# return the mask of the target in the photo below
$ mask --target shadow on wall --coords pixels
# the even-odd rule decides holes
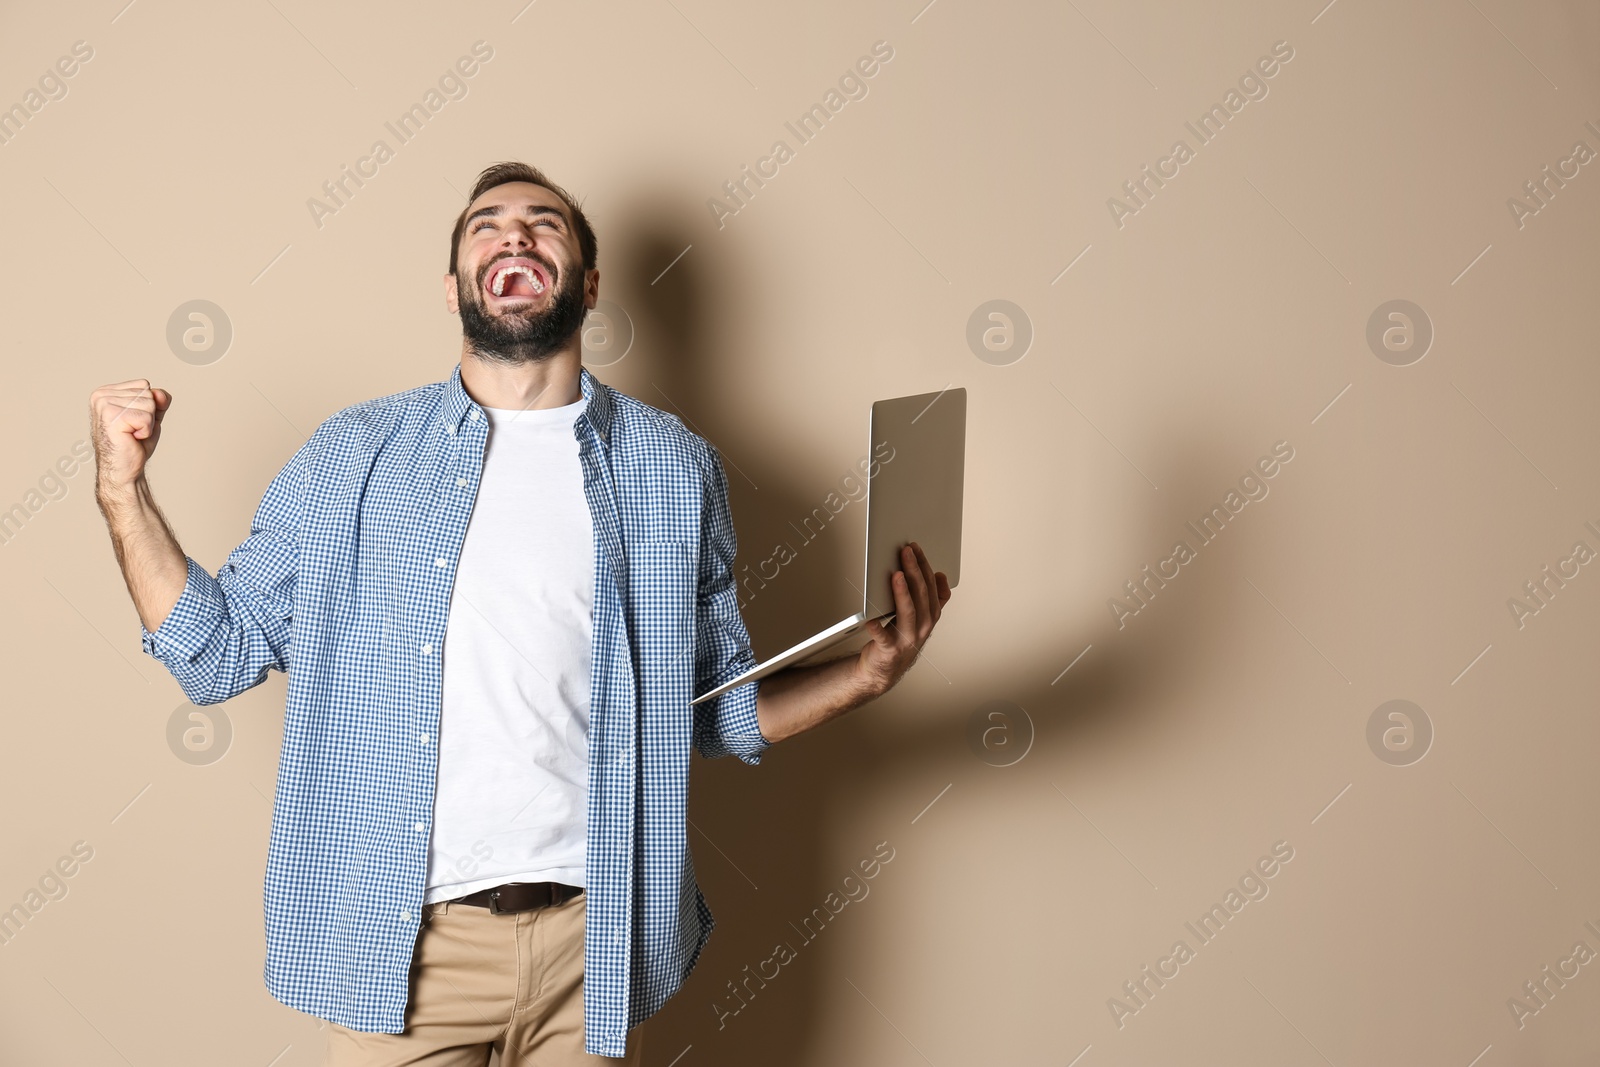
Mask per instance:
[[[692,253],[679,257],[696,236],[691,229],[670,224],[679,202],[642,201],[621,212],[608,241],[613,272],[629,271],[631,283],[611,299],[626,300],[641,350],[613,369],[598,368],[599,377],[646,402],[678,416],[721,452],[739,543],[737,570],[745,580],[743,616],[758,654],[776,652],[857,610],[860,594],[840,576],[859,573],[860,540],[848,537],[845,520],[835,520],[807,543],[793,525],[824,503],[817,494],[837,487],[837,471],[823,478],[793,462],[766,463],[762,457],[784,454],[775,441],[750,438],[751,406],[781,402],[781,398],[737,396],[729,382],[716,380],[716,371],[748,359],[750,353],[733,351],[721,330],[717,308],[740,304],[742,269],[708,274],[709,255]],[[779,541],[796,547],[796,561],[785,565],[776,580],[760,585],[756,580],[757,564],[768,558]],[[602,292],[617,294],[619,286],[602,271]],[[648,280],[677,258],[677,262],[652,286]]]
[[[1168,551],[1206,492],[1226,490],[1217,473],[1237,457],[1199,426],[1149,450],[1171,490],[1152,497],[1124,560],[1097,561],[1087,569],[1107,576],[1081,603],[1064,603],[1061,623],[1000,638],[983,674],[950,678],[951,687],[891,729],[852,716],[771,750],[759,769],[734,759],[693,760],[689,837],[699,882],[717,916],[717,929],[680,993],[644,1026],[648,1062],[665,1065],[691,1044],[698,1065],[795,1067],[818,1060],[812,1035],[829,1030],[823,1006],[850,992],[826,947],[813,948],[799,927],[857,860],[836,861],[843,849],[871,857],[875,841],[843,842],[838,828],[859,829],[844,805],[879,803],[872,795],[907,779],[949,778],[979,789],[997,769],[983,764],[967,746],[967,719],[985,701],[1004,698],[1027,709],[1037,732],[1028,761],[1069,775],[1072,763],[1161,727],[1163,717],[1182,714],[1182,662],[1206,655],[1246,618],[1266,609],[1246,585],[1226,531],[1126,629],[1116,630],[1105,602],[1141,565]],[[643,344],[624,374],[600,369],[603,379],[679,417],[722,451],[739,535],[739,566],[764,558],[794,519],[811,511],[818,473],[795,463],[765,463],[758,457],[784,454],[739,428],[761,420],[731,417],[736,398],[714,372],[745,357],[720,339],[716,307],[740,301],[740,268],[722,266],[707,274],[712,257],[687,255],[653,286],[647,280],[694,240],[665,205],[642,200],[621,213],[609,241],[613,300],[618,262],[638,278],[625,298]],[[803,549],[806,571],[775,581],[746,607],[745,618],[757,653],[770,654],[848,613],[849,591],[830,588],[827,581],[859,566],[859,536],[832,529]],[[753,977],[779,941],[795,950],[768,983]],[[1011,916],[1005,927],[1059,930],[1060,917]],[[1060,814],[1041,812],[1035,838],[1047,842],[1060,832]],[[1073,654],[1092,642],[1095,648],[1065,675],[1059,674]],[[869,717],[903,698],[898,691],[862,711]],[[1025,531],[1017,531],[1016,552],[1027,551]],[[948,982],[964,982],[954,960]]]

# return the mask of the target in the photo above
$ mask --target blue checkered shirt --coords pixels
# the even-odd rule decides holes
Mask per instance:
[[[443,645],[454,575],[479,483],[490,423],[464,389],[458,364],[450,379],[347,407],[324,421],[270,483],[246,538],[213,576],[188,557],[186,586],[154,634],[141,625],[143,649],[163,663],[195,705],[219,703],[262,682],[271,668],[288,673],[283,737],[264,884],[267,989],[280,1003],[367,1032],[402,1033],[409,992],[409,970],[422,911],[436,778]],[[692,708],[689,700],[756,664],[737,602],[734,532],[720,455],[678,418],[610,388],[581,369],[584,409],[574,425],[595,537],[587,822],[584,1047],[591,1054],[622,1056],[627,1032],[657,1011],[692,971],[715,922],[697,881],[685,833],[690,750],[757,763],[768,743],[757,728],[755,681]]]

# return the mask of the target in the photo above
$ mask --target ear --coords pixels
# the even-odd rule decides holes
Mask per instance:
[[[459,309],[457,283],[455,274],[445,273],[444,278],[444,290],[445,302],[448,312],[452,314],[459,314]]]
[[[585,296],[584,303],[586,308],[592,310],[596,305],[598,300],[600,271],[596,268],[585,272]]]

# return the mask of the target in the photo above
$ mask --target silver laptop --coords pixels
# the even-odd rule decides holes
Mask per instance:
[[[953,589],[959,582],[966,415],[966,389],[949,388],[940,391],[877,401],[871,405],[868,455],[878,462],[868,475],[866,548],[860,611],[690,701],[695,705],[784,668],[845,651],[845,643],[867,637],[866,622],[879,617],[887,623],[895,613],[891,575],[901,568],[900,548],[911,540],[920,544],[934,571],[944,573]]]

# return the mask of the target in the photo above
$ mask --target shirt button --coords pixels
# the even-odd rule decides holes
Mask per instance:
[[[452,424],[446,426],[446,433],[453,435],[455,432],[455,426]]]
[[[423,655],[428,655],[432,653],[433,649],[433,645],[430,643],[424,643],[421,647],[421,651]]]
[[[419,739],[422,744],[428,744],[430,739],[428,733],[422,733]]]
[[[424,832],[425,828],[425,824],[419,821],[414,824],[413,829],[419,833]]]
[[[478,412],[474,410],[470,412],[468,417],[473,421],[477,421],[479,417]]]
[[[458,478],[456,481],[457,486],[463,488],[468,485],[468,480],[464,478]]]
[[[400,918],[404,921],[409,921],[411,918],[411,912],[408,910],[402,910],[400,913]]]
[[[443,557],[434,559],[434,565],[440,568],[447,567],[448,561]]]

